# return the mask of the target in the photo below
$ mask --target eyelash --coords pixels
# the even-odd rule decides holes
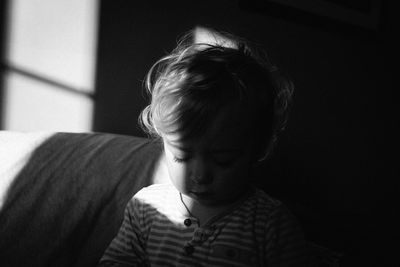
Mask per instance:
[[[233,159],[225,160],[220,160],[214,159],[217,164],[221,166],[226,167],[232,165],[236,160],[236,158],[231,158]],[[177,163],[184,163],[190,160],[190,157],[182,158],[173,157],[173,161]]]
[[[189,157],[185,158],[181,158],[173,157],[173,161],[179,163],[183,163],[188,161],[189,159]]]

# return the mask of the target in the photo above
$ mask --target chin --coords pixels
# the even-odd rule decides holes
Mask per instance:
[[[234,199],[208,199],[194,198],[195,200],[196,201],[202,205],[212,207],[226,206],[231,204],[236,200]]]

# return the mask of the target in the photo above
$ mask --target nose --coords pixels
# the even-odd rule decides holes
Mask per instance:
[[[213,180],[213,178],[209,175],[196,175],[191,178],[196,184],[206,185],[207,184],[211,184]]]
[[[204,159],[197,159],[193,161],[193,162],[191,174],[191,180],[197,184],[208,184],[212,183],[213,179],[213,176],[212,171],[210,167]]]

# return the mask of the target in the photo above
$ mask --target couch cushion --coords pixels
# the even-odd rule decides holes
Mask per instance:
[[[0,178],[3,182],[3,201],[0,213],[0,261],[8,266],[94,266],[118,230],[126,203],[141,188],[153,183],[153,173],[158,164],[162,149],[160,143],[143,138],[97,133],[48,133],[26,134],[20,133],[0,132]]]

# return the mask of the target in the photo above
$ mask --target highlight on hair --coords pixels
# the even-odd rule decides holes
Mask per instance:
[[[277,68],[270,63],[263,51],[253,46],[247,41],[227,33],[217,32],[229,40],[229,46],[215,38],[215,42],[203,43],[194,43],[194,36],[192,31],[179,41],[177,47],[168,55],[157,61],[148,72],[145,85],[151,96],[151,102],[142,112],[139,118],[140,123],[145,131],[153,137],[160,137],[164,134],[179,133],[182,140],[201,137],[220,108],[225,105],[238,101],[252,110],[252,115],[254,136],[263,147],[258,156],[264,160],[272,151],[278,135],[285,127],[293,90],[293,84],[279,73]]]

